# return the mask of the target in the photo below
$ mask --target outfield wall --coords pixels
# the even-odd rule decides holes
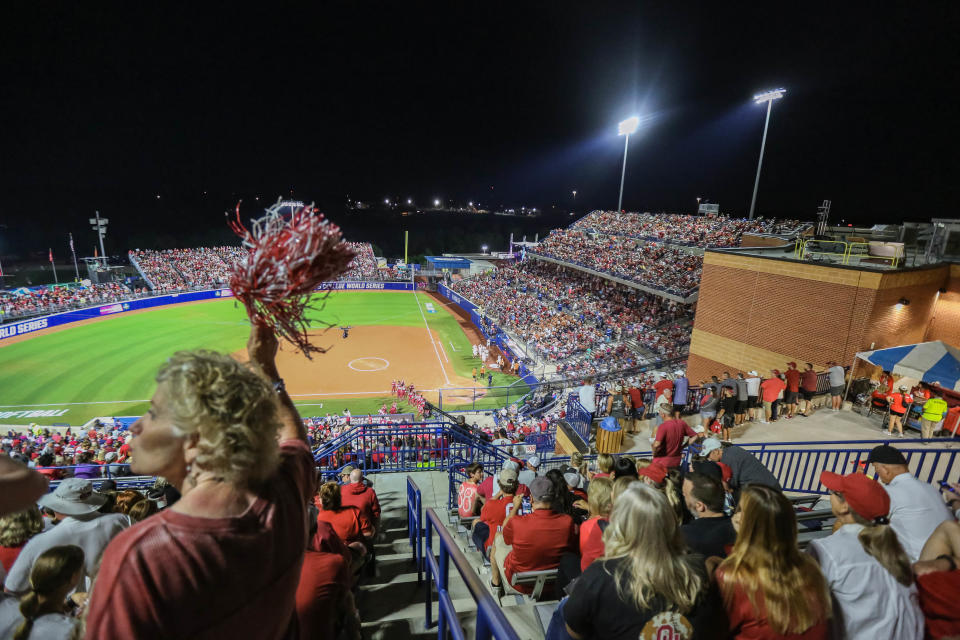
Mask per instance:
[[[35,332],[40,330],[127,312],[177,304],[232,297],[232,291],[227,288],[176,293],[145,298],[141,298],[101,305],[0,325],[0,340],[6,339]],[[317,290],[386,290],[409,291],[413,290],[413,284],[408,282],[358,282],[345,281],[323,283]]]

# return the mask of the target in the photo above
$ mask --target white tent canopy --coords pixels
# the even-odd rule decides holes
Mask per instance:
[[[856,353],[856,356],[895,374],[920,380],[929,384],[938,384],[946,389],[960,390],[960,349],[940,341],[933,341],[901,346]]]

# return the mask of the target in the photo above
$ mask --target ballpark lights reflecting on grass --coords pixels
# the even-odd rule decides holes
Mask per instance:
[[[635,132],[639,126],[640,120],[636,115],[620,122],[618,128],[618,135],[625,135],[625,140],[624,155],[617,211],[622,211],[622,197],[625,177],[625,173],[629,136]]]
[[[783,97],[787,90],[780,88],[761,93],[754,96],[754,100],[756,104],[767,103],[767,110],[763,134],[756,178],[749,213],[749,219],[753,219],[764,152],[772,105],[774,101]]]

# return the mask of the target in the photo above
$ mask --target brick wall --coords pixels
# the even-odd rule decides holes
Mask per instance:
[[[949,270],[947,266],[913,271],[884,273],[863,271],[708,251],[705,260],[691,345],[690,376],[695,379],[724,370],[757,370],[764,374],[772,368],[782,369],[787,361],[812,362],[821,371],[831,359],[848,365],[859,351],[912,343],[944,336],[955,345],[960,343],[960,269]],[[949,278],[952,286],[946,295],[936,292]],[[902,297],[911,301],[909,305],[897,304]]]
[[[686,374],[691,381],[691,385],[696,385],[702,380],[708,380],[714,375],[721,376],[723,371],[730,369],[729,365],[724,364],[692,353],[688,359]]]

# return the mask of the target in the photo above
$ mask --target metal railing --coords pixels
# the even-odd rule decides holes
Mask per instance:
[[[438,640],[449,638],[465,640],[465,635],[458,619],[449,590],[449,573],[451,561],[460,574],[477,606],[475,636],[476,640],[519,640],[519,636],[507,620],[501,608],[482,582],[440,518],[431,507],[426,512],[426,541],[425,568],[428,581],[425,598],[425,628],[438,627]],[[433,619],[433,585],[436,585],[438,610],[436,622]],[[439,542],[436,557],[434,547],[434,534]]]
[[[588,443],[592,424],[591,414],[582,406],[577,395],[571,393],[567,400],[565,420],[582,439],[584,443]]]
[[[412,553],[412,558],[417,568],[417,583],[419,586],[422,582],[424,564],[423,539],[423,521],[422,494],[417,484],[408,476],[407,481],[407,518],[408,538]]]
[[[846,265],[851,264],[852,259],[868,258],[872,260],[885,260],[890,262],[891,268],[896,268],[904,258],[904,247],[900,246],[893,256],[889,256],[870,254],[870,242],[860,242],[811,238],[797,238],[794,247],[794,258],[802,260],[811,255],[822,256],[833,256],[839,259],[831,261]],[[839,250],[826,250],[835,248]],[[812,242],[814,248],[810,247]]]
[[[800,442],[743,444],[737,445],[753,454],[779,481],[784,491],[824,495],[830,492],[820,484],[819,475],[823,471],[845,474],[862,470],[867,471],[867,460],[871,450],[876,446],[884,444],[895,445],[906,458],[911,473],[920,480],[928,483],[949,477],[954,471],[960,449],[945,446],[941,440],[903,439],[840,441],[827,443],[838,448],[826,449],[823,442]],[[686,454],[687,461],[700,450],[698,445],[691,445]]]
[[[63,477],[50,480],[49,490],[53,491],[65,478],[76,477],[76,469],[89,469],[93,467],[99,467],[100,475],[95,477],[80,476],[90,480],[95,489],[99,490],[105,481],[115,481],[118,490],[129,489],[144,489],[153,487],[157,479],[152,476],[132,475],[130,471],[130,465],[123,463],[107,463],[102,465],[90,464],[57,466],[51,467],[34,467],[37,472],[45,471],[62,473]]]

